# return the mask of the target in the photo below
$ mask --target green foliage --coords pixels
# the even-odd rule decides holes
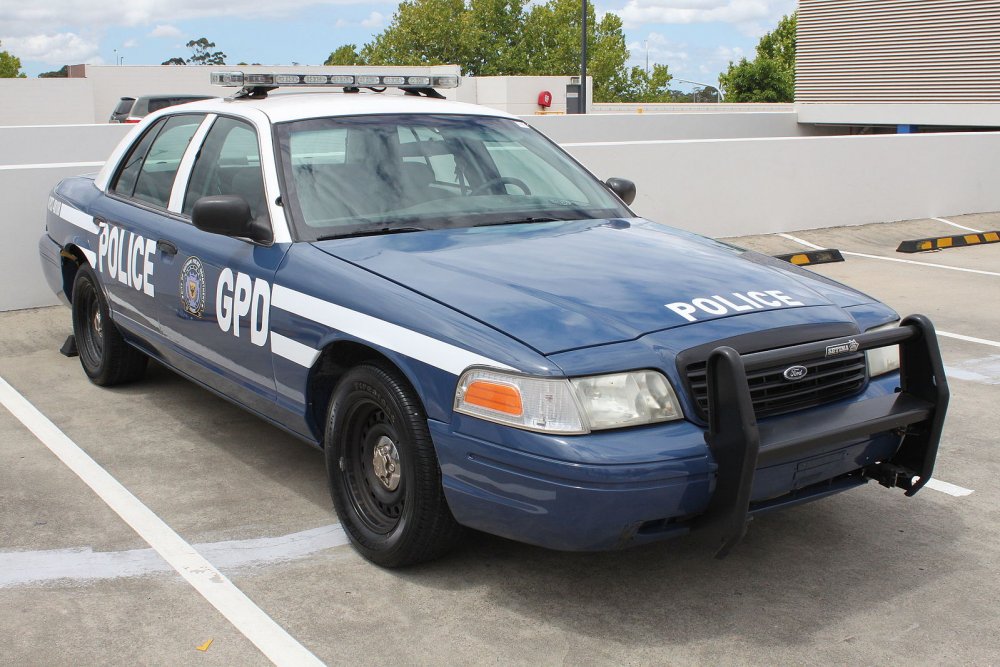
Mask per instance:
[[[0,52],[0,78],[25,78],[26,76],[21,70],[21,62],[19,58],[4,50]]]
[[[68,78],[68,65],[63,65],[60,69],[52,71],[40,73],[37,78]]]
[[[524,0],[406,0],[399,6],[389,26],[356,53],[354,45],[342,45],[330,55],[325,64],[411,65],[458,64],[465,75],[480,76],[513,75],[573,75],[580,71],[581,3],[577,0],[553,0],[527,8]],[[592,2],[588,4],[588,73],[594,80],[594,99],[600,101],[629,101],[628,97],[635,89],[652,96],[655,89],[637,79],[625,67],[628,56],[621,20],[617,15],[608,12],[598,23]],[[661,87],[671,78],[662,64]]]
[[[783,17],[775,29],[761,38],[756,48],[756,57],[752,62],[743,57],[738,64],[730,63],[727,72],[720,74],[719,80],[725,92],[727,102],[794,102],[796,38],[797,12],[791,15]]]
[[[652,103],[671,102],[675,101],[674,96],[675,91],[668,90],[668,84],[672,78],[666,65],[656,64],[650,73],[640,67],[634,66],[629,70],[625,89],[620,97],[632,102]]]
[[[398,7],[390,25],[361,49],[361,56],[365,63],[376,65],[418,65],[459,64],[465,66],[468,61],[468,41],[466,37],[467,10],[463,0],[405,0]]]
[[[226,54],[220,51],[212,51],[216,46],[216,44],[207,40],[207,38],[203,37],[196,40],[191,40],[185,45],[192,50],[192,55],[188,60],[188,64],[197,65],[225,65]]]
[[[354,65],[363,64],[355,44],[347,44],[339,47],[332,52],[326,60],[324,64],[329,66],[336,65]]]
[[[161,65],[187,65],[186,61],[183,58],[175,57],[161,63]]]

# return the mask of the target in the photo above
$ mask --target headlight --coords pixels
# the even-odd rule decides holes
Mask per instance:
[[[894,371],[899,369],[900,364],[899,359],[899,345],[892,345],[884,347],[870,349],[865,351],[869,377],[874,377]],[[870,329],[866,333],[895,328],[898,326],[899,322],[895,322]]]
[[[654,371],[640,371],[571,379],[530,377],[484,369],[471,369],[463,374],[458,384],[454,406],[456,411],[491,421],[534,431],[563,434],[582,434],[597,430],[654,423],[680,419],[682,415],[677,398],[669,382],[661,373]]]

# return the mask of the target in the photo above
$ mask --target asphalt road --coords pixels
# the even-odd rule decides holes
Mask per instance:
[[[401,571],[384,571],[359,558],[346,544],[328,498],[321,454],[160,367],[152,367],[144,382],[114,390],[89,385],[76,361],[56,352],[71,328],[68,309],[56,308],[0,313],[0,376],[246,595],[247,601],[322,661],[331,664],[898,664],[994,664],[1000,662],[1000,468],[996,415],[1000,364],[1000,332],[1000,244],[912,255],[894,253],[899,240],[963,232],[938,220],[795,232],[796,239],[853,253],[844,262],[815,268],[884,300],[901,312],[930,314],[940,331],[975,339],[941,338],[953,396],[935,478],[974,492],[959,496],[928,488],[913,498],[873,485],[755,520],[746,539],[727,560],[714,560],[698,536],[620,552],[593,554],[558,553],[472,533],[460,549],[441,561]],[[268,664],[253,642],[162,559],[139,534],[7,410],[0,411],[0,664]],[[732,241],[771,254],[802,250],[798,241],[774,235]],[[958,217],[951,221],[980,230],[1000,228],[1000,215]]]

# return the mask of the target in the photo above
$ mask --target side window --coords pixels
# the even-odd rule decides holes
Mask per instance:
[[[111,186],[112,191],[125,197],[132,197],[138,175],[150,146],[166,121],[160,120],[146,131],[129,152]]]
[[[227,117],[218,117],[206,137],[193,167],[182,210],[183,214],[190,215],[196,201],[202,197],[212,195],[238,195],[247,201],[255,219],[269,220],[265,195],[258,139],[255,129],[247,123]]]
[[[149,203],[166,209],[175,177],[181,159],[194,133],[204,118],[200,115],[170,116],[153,141],[139,171],[132,194],[133,198]]]

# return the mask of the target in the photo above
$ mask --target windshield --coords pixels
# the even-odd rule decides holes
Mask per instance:
[[[357,234],[448,228],[552,220],[594,219],[632,216],[625,206],[591,175],[541,135],[519,120],[473,116],[407,114],[324,118],[283,123],[276,128],[288,198],[286,204],[301,240],[312,240]]]

